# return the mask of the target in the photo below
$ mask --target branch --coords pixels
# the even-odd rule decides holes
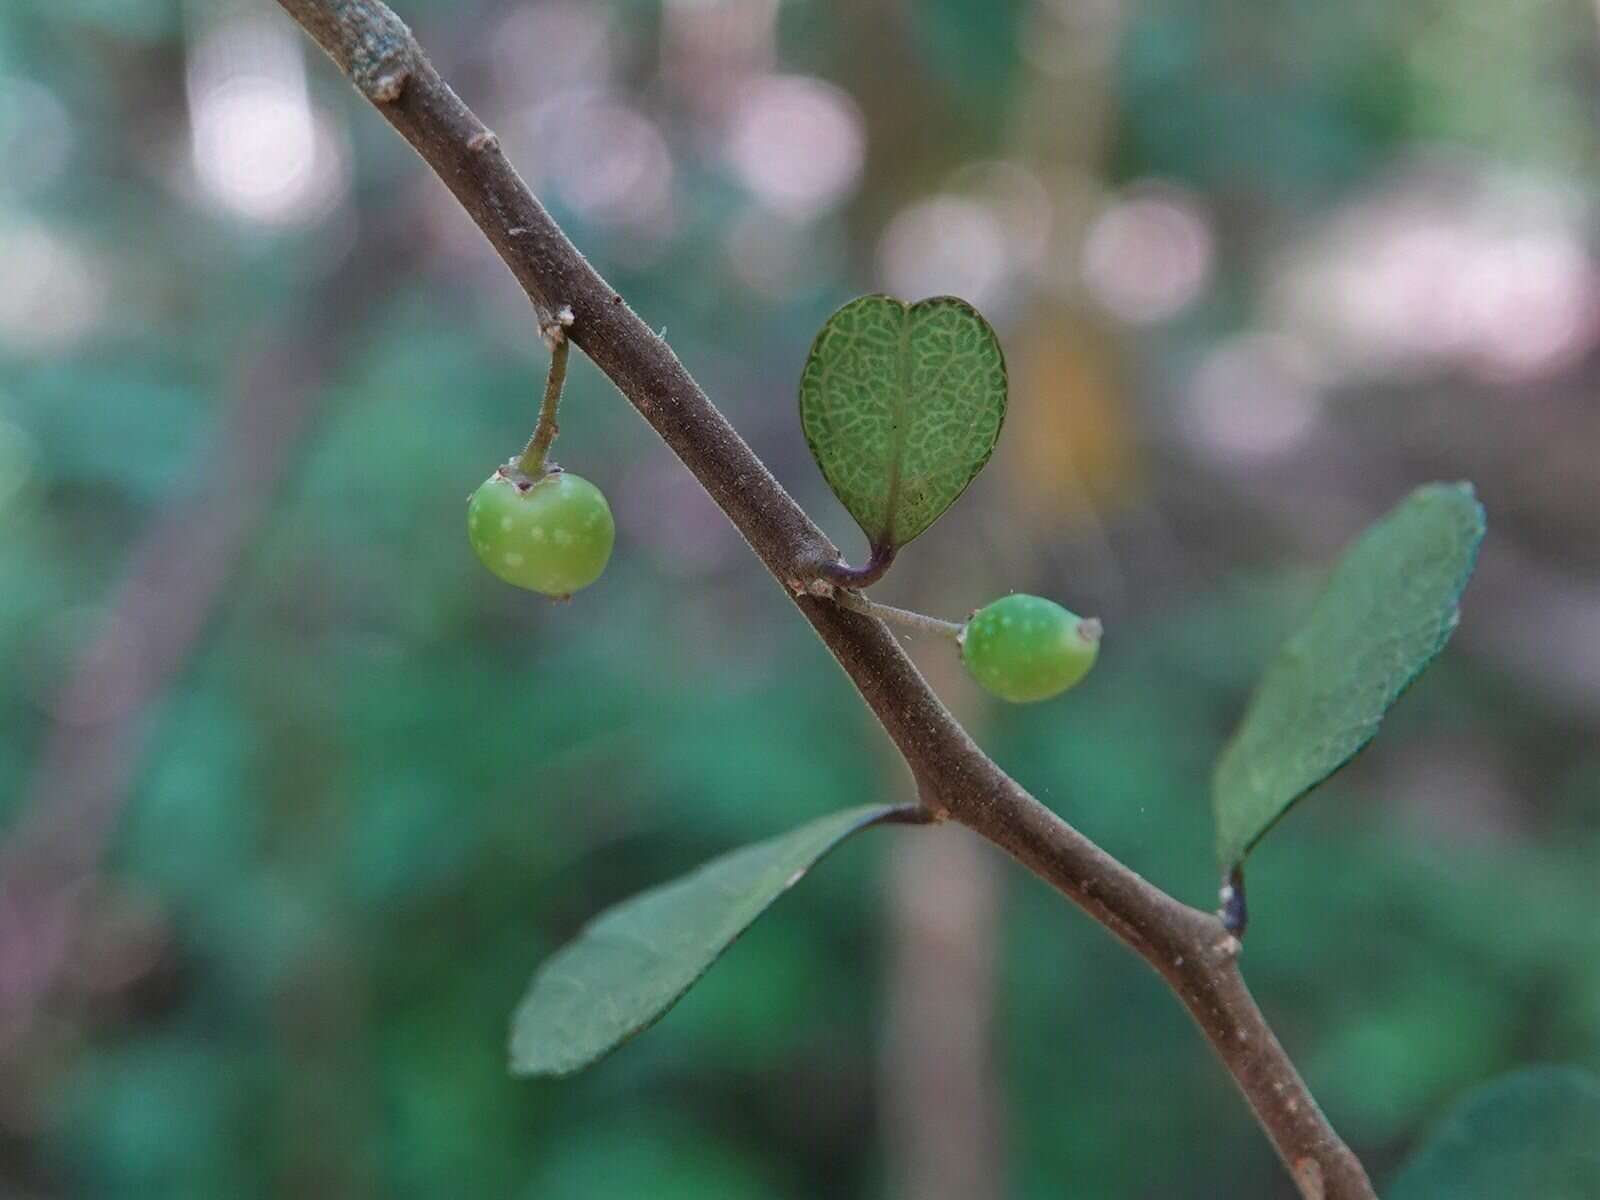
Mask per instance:
[[[1236,967],[1238,944],[1214,917],[1184,905],[1132,872],[1047,809],[988,758],[932,692],[883,623],[809,594],[806,585],[840,561],[837,550],[787,493],[705,395],[671,350],[591,267],[529,191],[490,133],[439,76],[398,18],[378,0],[279,0],[435,171],[507,263],[540,314],[569,305],[575,317],[568,334],[623,393],[732,521],[854,683],[904,759],[927,806],[983,835],[1065,895],[1144,958],[1180,998],[1226,1066],[1307,1200],[1374,1200],[1362,1166],[1329,1125],[1250,996]]]

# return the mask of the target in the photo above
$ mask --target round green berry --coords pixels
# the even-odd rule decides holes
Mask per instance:
[[[554,471],[534,481],[509,466],[498,469],[474,493],[468,504],[468,535],[477,557],[495,574],[509,583],[551,596],[565,597],[594,582],[602,574],[612,551],[615,534],[614,520],[603,494],[596,486],[570,472]]]
[[[1099,621],[1081,618],[1046,598],[1013,593],[976,611],[961,632],[962,657],[971,674],[985,689],[1006,700],[1019,703],[1045,700],[1068,690],[1084,678],[1096,661],[1101,631]]]

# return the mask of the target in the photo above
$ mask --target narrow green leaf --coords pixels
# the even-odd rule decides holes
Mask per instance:
[[[834,813],[778,837],[739,849],[709,862],[691,874],[625,901],[600,915],[539,968],[512,1021],[510,1056],[512,1073],[523,1075],[566,1075],[588,1066],[658,1020],[705,972],[742,932],[826,853],[855,832],[887,817],[894,808],[873,806]]]
[[[947,295],[909,304],[886,295],[868,295],[847,303],[830,317],[816,337],[800,379],[800,415],[805,438],[827,482],[876,548],[899,548],[927,529],[962,493],[991,456],[1003,424],[1007,401],[1007,373],[999,340],[985,319],[967,302]]]
[[[1459,620],[1458,602],[1472,571],[1485,526],[1483,512],[1469,484],[1433,484],[1418,489],[1348,549],[1305,624],[1284,643],[1266,671],[1237,731],[1217,762],[1213,783],[1218,855],[1225,869],[1235,866],[1294,803],[1347,762],[1373,738],[1386,711],[1445,645]]]
[[[1397,1200],[1600,1200],[1600,1078],[1582,1069],[1545,1067],[1521,1071],[1476,1089],[1456,1105],[1404,1167],[1386,1197]]]

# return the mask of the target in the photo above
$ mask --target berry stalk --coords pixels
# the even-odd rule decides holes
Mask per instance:
[[[563,308],[561,316],[543,330],[552,355],[545,391],[536,428],[526,447],[518,459],[518,469],[530,479],[536,480],[544,475],[549,451],[558,433],[557,417],[566,375],[570,344],[563,326],[570,321],[570,310]]]
[[[922,633],[929,633],[959,641],[963,625],[909,610],[874,602],[858,592],[841,588],[834,591],[833,598],[841,607]]]

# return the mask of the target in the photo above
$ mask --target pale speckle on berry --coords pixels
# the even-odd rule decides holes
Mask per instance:
[[[570,544],[573,540],[573,536],[567,529],[558,529],[554,531],[553,539],[557,545],[565,546]]]
[[[522,565],[524,558],[522,554],[518,552],[512,551],[504,554],[503,561],[508,567],[516,567]]]
[[[513,528],[513,521],[511,517],[506,516],[501,518],[500,524],[502,532],[510,532]]]
[[[531,540],[535,542],[543,542],[546,536],[544,528],[538,525],[530,527],[529,535]]]

